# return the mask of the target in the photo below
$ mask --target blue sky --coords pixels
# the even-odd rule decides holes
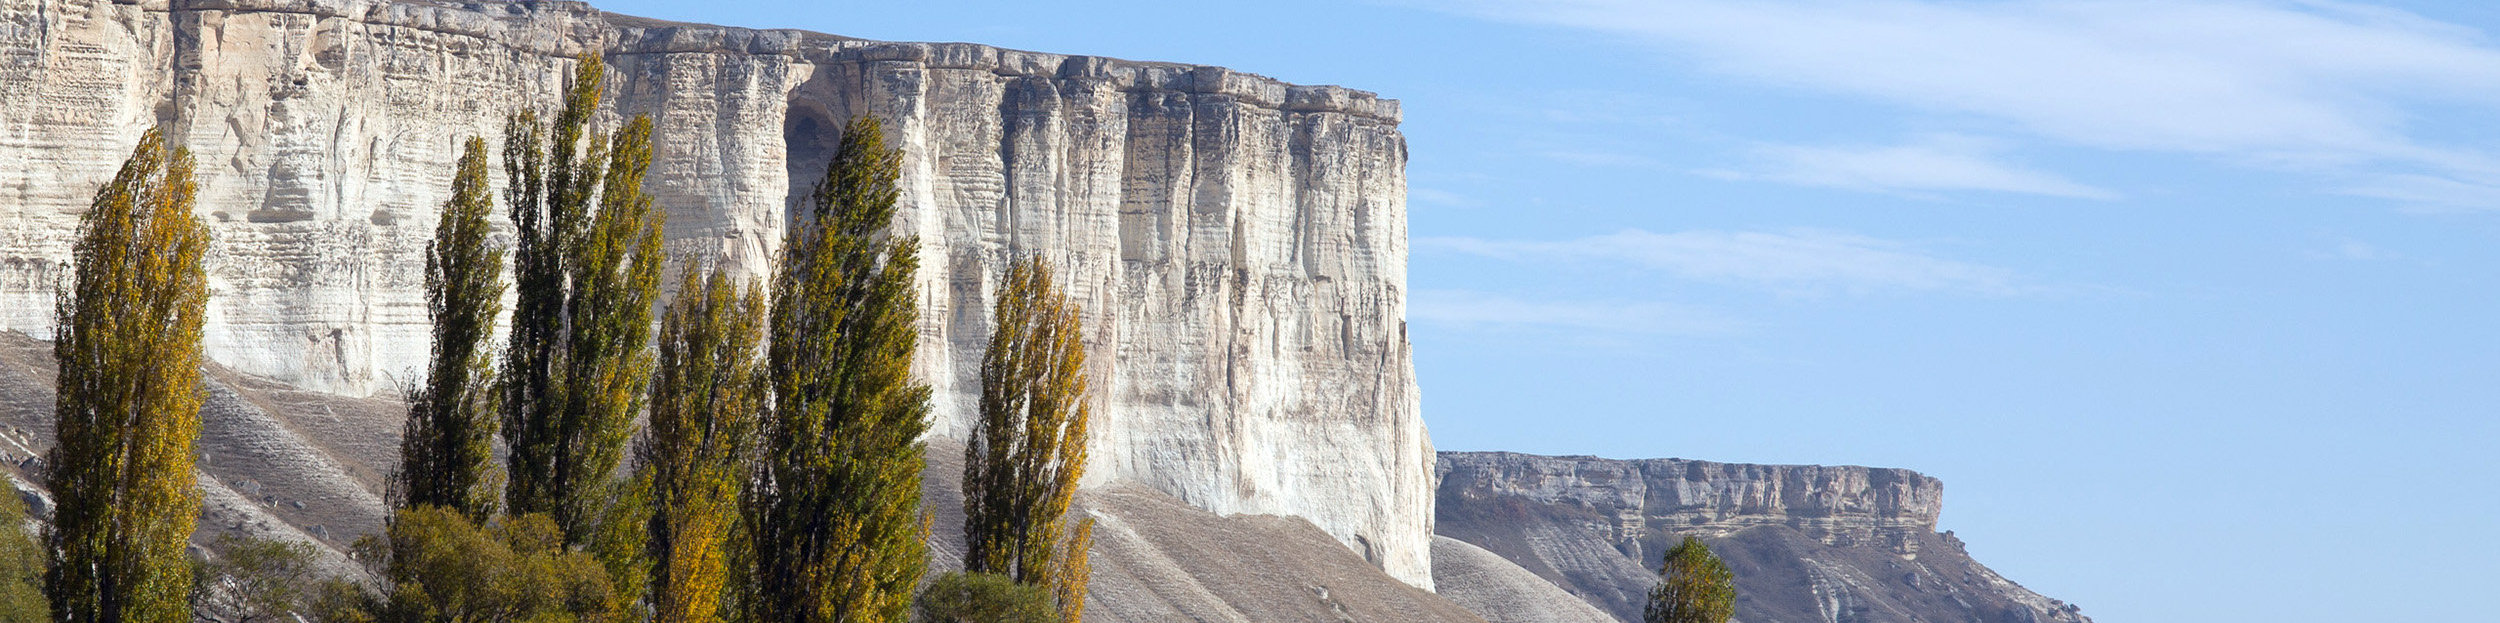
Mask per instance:
[[[1208,6],[1147,2],[690,3],[602,1],[601,8],[655,17],[1228,66],[1300,83],[1340,83],[1403,100],[1411,152],[1412,327],[1428,422],[1440,448],[1910,467],[1947,482],[1945,523],[1999,572],[2107,622],[2478,620],[2500,564],[2500,279],[2500,4],[2460,3],[1559,0],[1350,3],[1284,1]]]

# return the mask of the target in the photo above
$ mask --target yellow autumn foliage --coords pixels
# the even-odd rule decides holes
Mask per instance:
[[[199,434],[201,333],[209,290],[202,261],[209,244],[208,230],[194,215],[193,161],[187,150],[168,148],[160,132],[149,129],[116,177],[97,193],[74,246],[74,276],[59,302],[55,348],[57,364],[57,443],[48,461],[47,484],[58,500],[49,540],[47,591],[56,620],[179,623],[190,619],[191,569],[184,551],[199,513],[200,497],[193,471],[194,445]]]
[[[665,312],[658,342],[659,362],[652,385],[648,423],[641,449],[642,471],[652,484],[647,535],[651,565],[650,602],[654,623],[713,623],[724,619],[723,594],[728,588],[729,546],[739,525],[739,498],[748,470],[749,441],[764,405],[766,390],[760,364],[763,304],[760,293],[721,270],[702,277],[692,268],[686,271],[676,299]]]

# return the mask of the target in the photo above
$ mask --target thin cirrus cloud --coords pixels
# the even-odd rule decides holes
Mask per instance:
[[[2423,140],[2418,126],[2463,109],[2478,113],[2500,103],[2500,50],[2477,31],[2397,10],[2325,0],[2286,2],[2211,0],[2040,0],[2008,2],[1755,0],[1460,0],[1431,6],[1502,21],[1556,26],[1612,35],[1695,61],[1707,70],[1763,83],[1850,95],[1932,112],[1967,115],[2037,137],[2085,147],[2211,155],[2243,164],[2335,173],[2352,194],[2387,196],[2427,187],[2424,176],[2479,190],[2500,187],[2500,160],[2483,151]],[[2015,187],[2070,195],[2084,186],[2039,185],[2043,178]],[[2409,193],[2411,199],[2441,202],[2461,192]]]
[[[1455,192],[1423,187],[1411,187],[1407,189],[1410,202],[1464,208],[1483,207],[1483,203],[1477,199]]]
[[[1821,147],[1768,145],[1756,148],[1757,167],[1747,170],[1710,170],[1702,174],[1731,179],[1756,179],[1800,185],[1922,196],[1941,191],[1986,191],[2103,200],[2120,198],[2115,191],[2074,182],[2060,176],[2003,162],[1997,142],[1973,137],[1944,134],[1903,145],[1855,147]]]
[[[1466,290],[1416,290],[1409,295],[1408,318],[1413,321],[1461,329],[1514,331],[1524,329],[1580,333],[1716,336],[1743,332],[1745,324],[1710,310],[1668,303],[1639,301],[1531,300],[1494,293]]]
[[[1427,237],[1414,239],[1413,248],[1425,252],[1447,252],[1518,262],[1596,262],[1623,265],[1687,280],[1756,287],[1784,294],[1815,295],[1834,293],[1867,294],[1896,291],[1943,292],[2003,296],[2031,293],[2041,289],[2024,283],[2009,269],[1939,258],[1906,243],[1854,234],[1816,230],[1778,232],[1701,230],[1661,233],[1632,229],[1614,233],[1560,241],[1502,240],[1467,237]]]

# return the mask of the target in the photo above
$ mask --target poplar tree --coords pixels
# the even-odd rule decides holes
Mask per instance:
[[[1732,572],[1699,538],[1688,536],[1666,554],[1660,570],[1660,583],[1652,590],[1644,612],[1644,623],[1726,623],[1734,614],[1736,595]]]
[[[477,523],[493,515],[501,488],[495,482],[491,440],[497,426],[498,398],[487,340],[501,307],[503,251],[492,244],[485,141],[473,137],[466,142],[457,166],[450,199],[446,202],[426,258],[427,304],[433,326],[432,355],[427,382],[414,394],[402,443],[402,464],[398,485],[407,506],[440,506],[453,509]]]
[[[900,153],[887,147],[878,122],[862,116],[847,124],[825,178],[790,228],[774,289],[768,359],[775,405],[765,431],[761,474],[748,503],[754,555],[752,620],[770,622],[902,622],[926,564],[919,486],[930,388],[911,380],[910,367],[916,342],[916,239],[884,234],[896,211]]]
[[[508,120],[504,150],[508,201],[515,226],[516,303],[504,377],[503,428],[508,448],[506,502],[513,514],[546,513],[562,528],[569,544],[591,542],[612,504],[626,488],[611,481],[623,456],[632,417],[641,409],[652,361],[648,346],[652,303],[657,295],[661,218],[641,187],[651,156],[649,119],[639,116],[605,141],[587,135],[602,91],[603,64],[596,55],[580,58],[563,107],[550,128],[525,109]]]
[[[612,481],[626,451],[634,418],[643,410],[654,361],[650,341],[663,259],[660,252],[662,217],[641,187],[651,158],[650,118],[637,116],[611,138],[606,173],[596,212],[582,238],[565,254],[570,283],[564,349],[559,358],[557,392],[561,436],[551,486],[559,502],[551,514],[577,542],[585,537],[616,496]]]
[[[561,496],[553,481],[564,432],[555,393],[557,359],[563,351],[569,287],[565,259],[569,241],[579,238],[589,215],[587,198],[601,172],[598,154],[584,155],[582,137],[598,103],[603,66],[591,58],[577,60],[576,72],[552,131],[531,108],[524,108],[508,119],[503,150],[507,179],[506,198],[514,228],[515,303],[502,378],[504,393],[502,430],[508,447],[506,507],[511,514],[554,513]]]
[[[192,465],[202,403],[200,338],[208,292],[202,260],[210,240],[206,228],[194,215],[193,162],[186,149],[168,149],[159,131],[149,130],[116,177],[97,193],[74,243],[74,276],[57,309],[57,441],[48,461],[47,485],[58,501],[48,540],[47,594],[56,621],[173,623],[189,620],[190,564],[184,551],[201,507]]]
[[[649,422],[641,448],[642,468],[652,486],[647,546],[651,565],[649,600],[654,623],[711,623],[724,620],[723,593],[729,585],[729,543],[739,525],[739,494],[749,472],[748,453],[766,390],[760,366],[763,302],[760,294],[718,269],[703,277],[690,267],[664,317],[658,342],[659,362],[651,391]]]
[[[967,572],[1002,574],[1057,595],[1061,621],[1081,621],[1092,522],[1067,525],[1066,514],[1084,470],[1087,453],[1088,387],[1080,312],[1054,283],[1050,270],[1035,257],[1013,261],[995,298],[995,325],[983,362],[979,411],[981,419],[966,448],[963,478]]]
[[[552,506],[544,475],[552,471],[553,408],[548,399],[563,314],[564,283],[557,230],[573,220],[551,218],[546,197],[545,127],[534,110],[524,108],[508,118],[502,147],[506,181],[506,204],[515,232],[513,249],[514,293],[513,312],[499,382],[502,395],[500,431],[507,443],[505,511],[515,514],[544,513]],[[558,145],[570,160],[571,143]],[[577,80],[573,93],[580,94],[582,84]]]

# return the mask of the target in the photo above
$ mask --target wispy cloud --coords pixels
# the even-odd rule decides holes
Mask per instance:
[[[2289,166],[2365,175],[2380,166],[2478,188],[2500,187],[2500,161],[2479,148],[2439,144],[2409,125],[2456,104],[2483,111],[2500,102],[2500,50],[2479,32],[2397,10],[2321,0],[2278,2],[2244,0],[2041,0],[2008,2],[1761,0],[1460,0],[1433,6],[1500,20],[1565,27],[1615,35],[1698,62],[1712,71],[1760,82],[1867,98],[1919,110],[1970,115],[2036,136],[2089,147],[2207,154],[2261,166]]]
[[[1565,150],[1550,150],[1538,154],[1545,158],[1565,163],[1584,166],[1644,169],[1662,169],[1668,166],[1665,162],[1647,156],[1625,153],[1606,151]]]
[[[1541,299],[1527,300],[1506,295],[1464,290],[1417,290],[1409,296],[1408,313],[1410,320],[1463,329],[1486,330],[1555,330],[1577,332],[1703,336],[1725,335],[1742,331],[1745,323],[1701,308],[1658,302],[1589,301]]]
[[[1900,145],[1856,147],[1764,146],[1755,149],[1759,164],[1752,170],[1703,171],[1708,175],[1733,179],[1757,179],[1801,185],[1921,196],[1940,191],[1988,191],[2105,200],[2119,197],[2114,191],[2078,183],[2059,176],[2005,162],[2000,153],[2003,149],[1996,141],[1959,135],[1939,135]]]
[[[2346,194],[2392,200],[2426,211],[2435,212],[2500,209],[2500,185],[2488,185],[2465,182],[2442,176],[2415,174],[2387,174],[2371,176],[2341,190]]]
[[[1481,201],[1459,193],[1438,189],[1422,187],[1409,187],[1408,196],[1411,202],[1465,208],[1480,207],[1484,205]]]
[[[1537,98],[1536,114],[1548,121],[1566,124],[1593,124],[1616,126],[1668,127],[1676,124],[1677,118],[1661,111],[1674,109],[1676,104],[1645,94],[1621,91],[1589,89],[1568,89],[1540,93]]]
[[[2318,259],[2360,261],[2366,262],[2399,259],[2399,255],[2387,249],[2359,240],[2344,238],[2334,241],[2324,248],[2312,250],[2306,253],[2310,258]]]
[[[1414,240],[1416,250],[1450,252],[1517,261],[1582,261],[1617,263],[1685,279],[1755,286],[1790,294],[1818,294],[1827,292],[1944,291],[1997,295],[2021,294],[2037,289],[2021,283],[2012,270],[1939,258],[1905,243],[1852,234],[1815,230],[1768,232],[1692,231],[1657,233],[1634,229],[1611,234],[1557,241],[1498,240],[1467,237],[1427,237]]]

